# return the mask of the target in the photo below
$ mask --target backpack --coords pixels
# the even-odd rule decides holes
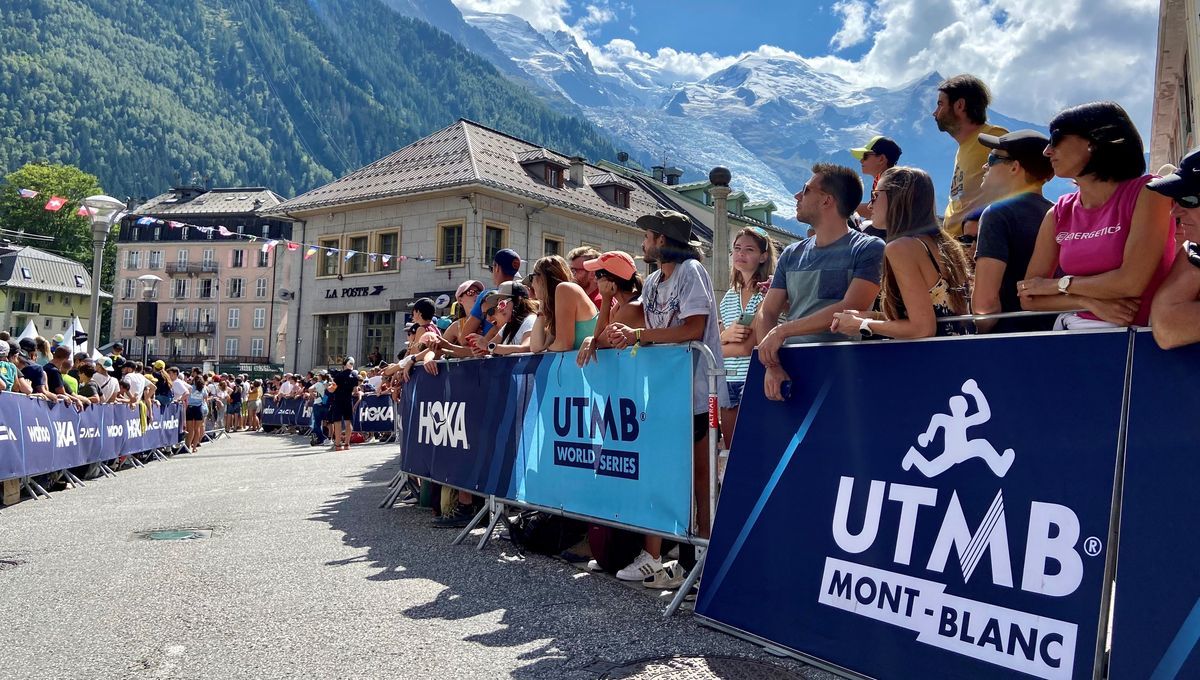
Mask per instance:
[[[608,573],[613,574],[631,563],[638,555],[643,547],[643,536],[628,530],[596,525],[588,528],[587,537],[589,546],[593,557],[601,568]]]
[[[552,556],[558,554],[574,545],[584,538],[587,530],[586,525],[579,521],[537,511],[524,511],[511,523],[510,536],[512,542],[530,552]]]

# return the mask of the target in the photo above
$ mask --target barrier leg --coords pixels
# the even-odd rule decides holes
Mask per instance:
[[[707,557],[707,550],[705,550],[698,560],[696,564],[687,576],[664,613],[664,617],[670,617],[676,612],[702,573]]]
[[[105,463],[101,462],[99,465],[100,472],[106,477],[110,477],[115,476],[115,472],[109,467]]]
[[[483,507],[461,531],[452,542],[451,545],[458,545],[463,542],[470,532],[476,528],[490,509],[490,505],[485,503]]]
[[[407,479],[407,474],[403,470],[399,470],[393,477],[389,482],[387,486],[389,488],[393,488]]]
[[[68,481],[77,487],[85,487],[86,485],[80,478],[75,475],[69,470],[64,470],[63,472]]]
[[[126,458],[135,468],[144,468],[145,464],[140,461],[135,455],[131,455]]]
[[[492,536],[497,523],[504,511],[504,505],[497,502],[494,495],[489,497],[488,503],[484,507],[489,507],[492,513],[489,523],[484,534],[481,538],[477,546],[477,550],[482,550]]]
[[[166,461],[169,459],[163,455],[159,449],[153,449],[150,453],[152,457],[156,460],[162,461]]]
[[[48,499],[51,498],[50,494],[35,481],[31,478],[27,478],[25,481],[25,485],[35,499],[39,498],[38,494]]]

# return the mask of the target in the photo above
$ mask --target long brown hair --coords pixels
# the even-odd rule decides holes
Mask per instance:
[[[887,193],[886,234],[888,242],[905,237],[931,236],[937,247],[935,258],[939,263],[939,274],[947,281],[951,306],[956,313],[964,314],[969,311],[968,283],[969,279],[969,265],[961,245],[938,225],[935,210],[935,193],[933,183],[929,175],[921,169],[903,166],[896,166],[885,171],[880,177],[876,191]],[[908,317],[894,273],[885,256],[883,265],[881,308],[888,319],[901,319]]]
[[[501,339],[506,339],[511,337],[515,340],[515,334],[525,319],[531,314],[537,314],[539,307],[539,302],[522,295],[510,298],[513,309],[510,320],[499,330],[498,337]]]
[[[777,257],[776,250],[765,230],[758,227],[744,227],[735,234],[730,244],[736,244],[738,238],[745,236],[751,237],[759,249],[768,255],[764,262],[759,264],[752,276],[751,285],[758,284],[768,280],[775,270]],[[731,266],[732,272],[730,288],[739,290],[745,286],[741,272]]]
[[[567,262],[563,257],[555,255],[538,258],[533,267],[532,272],[539,275],[543,278],[543,287],[545,291],[545,299],[540,301],[542,305],[541,313],[550,332],[556,330],[555,319],[555,308],[556,290],[559,284],[573,280]]]

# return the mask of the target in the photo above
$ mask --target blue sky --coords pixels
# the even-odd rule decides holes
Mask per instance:
[[[1147,136],[1153,97],[1159,0],[833,0],[817,3],[800,0],[676,0],[452,0],[459,8],[519,15],[538,29],[571,31],[598,67],[631,57],[654,65],[680,80],[697,80],[731,64],[749,52],[783,50],[805,58],[811,65],[862,86],[895,86],[935,71],[944,75],[967,72],[982,77],[994,91],[993,109],[1017,118],[1043,124],[1065,107],[1106,98],[1120,102]]]

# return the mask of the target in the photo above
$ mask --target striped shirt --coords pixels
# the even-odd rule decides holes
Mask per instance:
[[[723,327],[727,328],[738,322],[743,313],[754,313],[764,298],[764,293],[755,291],[745,308],[742,307],[740,291],[731,287],[724,296],[720,304],[720,317]],[[724,362],[727,382],[745,382],[750,360],[749,356],[741,357],[725,357]]]

